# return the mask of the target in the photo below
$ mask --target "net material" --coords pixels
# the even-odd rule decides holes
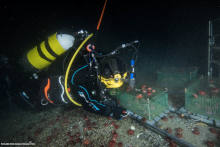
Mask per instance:
[[[204,79],[200,79],[191,84],[185,91],[185,106],[186,110],[192,113],[197,114],[198,114],[212,118],[216,120],[220,120],[220,96],[219,89],[220,85],[218,85],[216,84],[220,82],[216,82],[214,81],[208,82]]]
[[[141,116],[144,117],[149,120],[153,120],[154,119],[165,111],[169,109],[168,100],[168,93],[164,91],[160,90],[156,90],[156,91],[153,95],[149,96],[142,96],[144,97],[140,99],[136,98],[136,96],[135,95],[124,92],[122,92],[118,93],[117,97],[120,103],[120,105],[127,109],[128,109],[133,112],[136,113]]]
[[[198,69],[197,67],[193,67],[184,69],[180,69],[173,67],[172,67],[168,69],[163,69],[157,72],[157,83],[164,87],[170,88],[174,88],[181,87],[188,82],[195,79],[197,77]]]

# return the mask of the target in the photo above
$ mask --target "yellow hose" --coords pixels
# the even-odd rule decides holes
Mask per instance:
[[[74,60],[76,57],[78,53],[83,46],[93,35],[93,33],[89,35],[80,45],[74,54],[70,61],[65,74],[65,91],[68,98],[71,102],[78,106],[83,106],[72,99],[74,98],[71,98],[69,91],[68,93],[67,82],[68,78],[70,69]]]

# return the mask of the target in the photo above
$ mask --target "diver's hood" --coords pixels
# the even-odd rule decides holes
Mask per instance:
[[[106,57],[100,61],[100,73],[99,78],[101,81],[101,82],[105,84],[106,88],[118,88],[122,86],[127,75],[127,72],[125,72],[125,67],[123,65],[122,61],[115,57]]]

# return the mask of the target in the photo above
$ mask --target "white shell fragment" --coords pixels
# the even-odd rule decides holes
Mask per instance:
[[[134,127],[133,125],[129,128],[134,131],[135,129],[135,125]]]

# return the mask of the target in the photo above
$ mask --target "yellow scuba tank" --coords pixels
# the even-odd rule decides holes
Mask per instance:
[[[53,35],[49,36],[47,40],[46,41],[42,41],[39,45],[37,45],[33,48],[27,52],[26,57],[31,66],[38,70],[41,70],[47,67],[59,56],[65,52],[70,48],[73,46],[75,40],[74,36],[67,34],[60,34],[54,33]]]

